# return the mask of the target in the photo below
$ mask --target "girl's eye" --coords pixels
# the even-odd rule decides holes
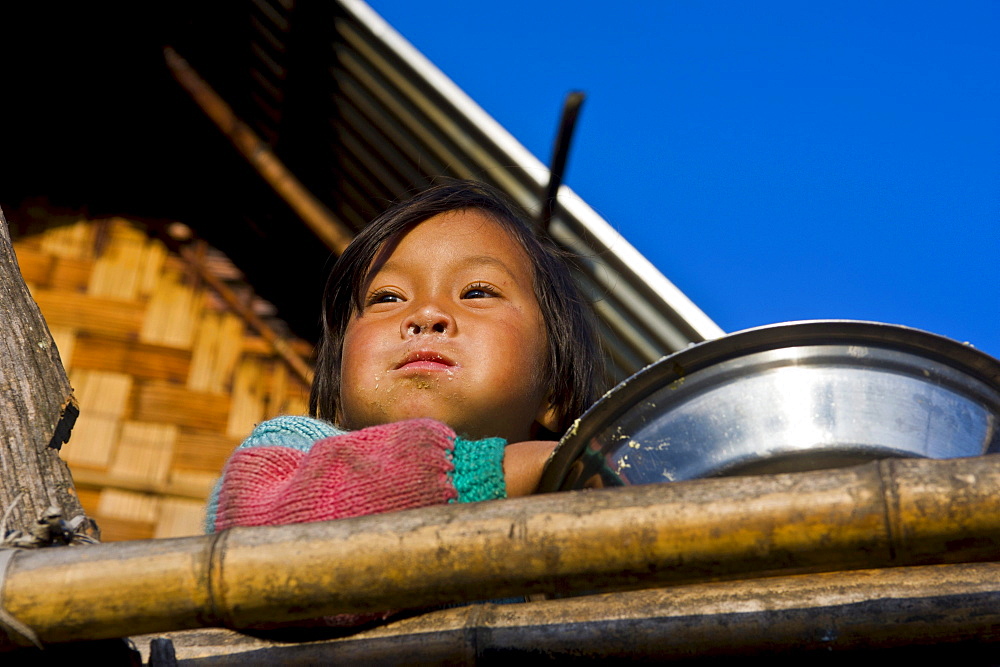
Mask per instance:
[[[483,283],[476,283],[466,288],[462,295],[462,299],[477,299],[490,298],[498,296],[498,292],[490,285]]]
[[[369,295],[366,301],[366,305],[373,305],[383,303],[394,303],[402,301],[402,297],[394,292],[386,290],[378,290]]]

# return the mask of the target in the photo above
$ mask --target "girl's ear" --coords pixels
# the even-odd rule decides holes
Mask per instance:
[[[540,408],[536,418],[537,424],[553,433],[559,433],[559,424],[561,417],[561,412],[560,408],[546,399]]]

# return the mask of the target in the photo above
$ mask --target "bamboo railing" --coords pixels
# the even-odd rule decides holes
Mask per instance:
[[[890,460],[842,470],[699,481],[540,496],[464,506],[446,506],[322,523],[234,529],[210,536],[22,552],[13,557],[1,592],[4,610],[34,630],[43,643],[213,626],[243,627],[336,614],[407,608],[524,594],[642,588],[687,582],[754,577],[781,572],[809,572],[995,560],[1000,552],[1000,456],[952,460]],[[4,647],[27,642],[16,637]]]
[[[977,563],[891,568],[686,585],[511,605],[481,604],[441,610],[398,620],[335,639],[282,643],[220,630],[185,631],[156,637],[171,642],[182,665],[234,665],[397,664],[409,660],[423,664],[508,664],[512,658],[591,661],[628,658],[629,662],[760,656],[796,658],[795,665],[847,654],[870,659],[874,650],[883,663],[888,649],[920,647],[921,658],[934,650],[965,662],[974,657],[972,664],[996,664],[1000,619],[1000,563]],[[153,637],[132,637],[142,651]]]

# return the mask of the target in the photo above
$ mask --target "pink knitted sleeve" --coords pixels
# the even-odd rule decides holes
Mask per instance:
[[[234,526],[278,525],[338,519],[442,504],[458,496],[448,473],[453,470],[451,455],[456,434],[446,425],[431,419],[418,419],[376,426],[318,441],[308,453],[286,447],[257,447],[236,451],[224,469],[216,528],[221,530]]]

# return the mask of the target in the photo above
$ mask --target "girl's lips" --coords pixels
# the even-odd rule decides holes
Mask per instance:
[[[449,369],[451,366],[439,362],[429,361],[416,361],[405,364],[396,370],[422,370],[437,371]]]
[[[418,351],[407,354],[405,358],[393,370],[399,370],[403,369],[410,370],[446,370],[455,366],[455,362],[441,354],[429,351]]]

